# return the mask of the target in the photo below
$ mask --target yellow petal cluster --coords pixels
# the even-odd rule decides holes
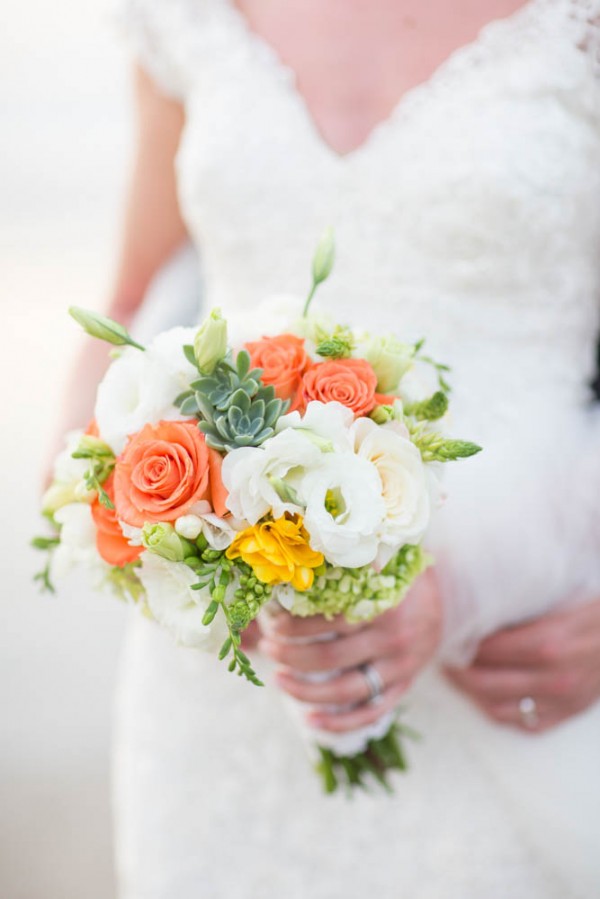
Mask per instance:
[[[297,591],[305,591],[312,586],[314,578],[314,569],[324,564],[324,555],[312,550],[309,544],[309,535],[303,526],[303,519],[299,516],[286,515],[274,521],[260,522],[240,532],[226,551],[226,556],[231,560],[241,557],[252,569],[257,578],[265,584],[290,583]]]

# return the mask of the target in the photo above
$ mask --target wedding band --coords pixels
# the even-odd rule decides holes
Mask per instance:
[[[525,696],[519,702],[518,708],[521,719],[524,726],[529,729],[535,729],[539,723],[539,716],[535,699],[530,696]]]
[[[378,700],[383,692],[384,688],[384,684],[380,674],[372,664],[366,663],[359,668],[365,679],[370,694],[368,698],[367,702],[374,702]]]

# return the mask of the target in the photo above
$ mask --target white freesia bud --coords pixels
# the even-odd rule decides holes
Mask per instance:
[[[189,514],[178,518],[175,523],[175,529],[178,535],[192,541],[196,540],[196,539],[202,531],[203,525],[202,519],[195,515]]]
[[[227,322],[221,315],[220,309],[214,308],[197,332],[194,341],[194,353],[199,370],[204,374],[212,374],[216,366],[225,356],[227,352]]]

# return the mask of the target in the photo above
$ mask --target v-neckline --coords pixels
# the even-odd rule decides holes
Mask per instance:
[[[349,164],[367,153],[391,127],[405,109],[414,104],[415,100],[425,94],[459,61],[476,52],[485,38],[497,29],[509,27],[528,15],[542,0],[528,0],[509,15],[491,19],[480,27],[473,39],[455,48],[438,64],[427,78],[404,91],[386,116],[374,124],[362,141],[348,152],[340,153],[326,140],[307,102],[298,85],[298,75],[295,69],[284,62],[278,50],[264,37],[253,29],[246,16],[234,0],[221,0],[223,7],[237,26],[249,49],[269,63],[273,69],[275,75],[286,80],[289,98],[294,103],[311,137],[325,155],[338,164]]]

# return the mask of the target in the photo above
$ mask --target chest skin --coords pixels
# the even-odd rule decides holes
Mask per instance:
[[[443,0],[287,0],[229,0],[243,16],[251,30],[270,45],[282,62],[296,73],[297,86],[317,130],[334,152],[344,156],[362,144],[376,125],[388,118],[403,95],[428,79],[453,51],[472,41],[488,22],[509,16],[527,4],[520,0],[455,0],[451,3]]]

